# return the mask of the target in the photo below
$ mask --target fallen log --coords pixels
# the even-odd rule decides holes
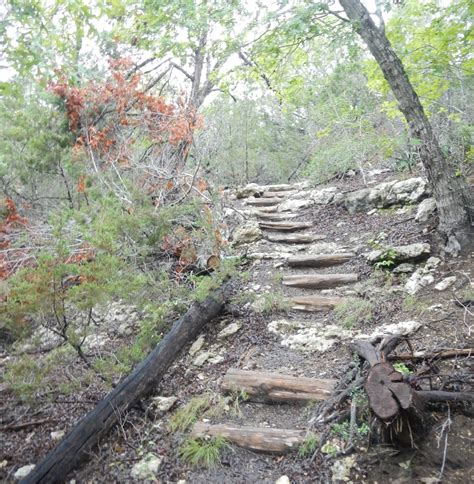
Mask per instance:
[[[314,295],[316,296],[302,296],[289,299],[292,305],[292,309],[301,311],[310,312],[315,312],[326,311],[331,310],[338,305],[343,303],[347,300],[345,298],[337,297],[328,297],[320,296]]]
[[[279,198],[252,198],[254,199],[249,199],[245,202],[247,205],[254,206],[264,206],[262,207],[277,205],[283,200]]]
[[[465,356],[474,356],[474,348],[467,348],[463,349],[456,349],[444,350],[429,352],[420,352],[397,354],[388,356],[388,360],[413,360],[436,359],[447,359]]]
[[[227,372],[223,379],[221,386],[224,392],[231,393],[237,391],[244,391],[250,400],[260,402],[299,402],[318,401],[323,400],[333,392],[335,385],[335,380],[327,379],[320,379],[304,377],[296,377],[284,374],[255,371],[248,371],[230,368]]]
[[[268,213],[276,213],[278,210],[278,205],[274,205],[270,206],[259,206],[258,209],[259,212]]]
[[[326,239],[326,235],[301,234],[272,234],[265,237],[269,242],[279,243],[296,244],[305,244],[312,243],[316,241]]]
[[[84,459],[103,436],[107,433],[120,417],[140,399],[154,389],[179,354],[183,347],[194,339],[206,323],[217,316],[223,308],[227,291],[227,286],[223,286],[200,303],[193,303],[185,315],[175,322],[170,331],[141,364],[100,402],[97,406],[77,423],[62,440],[33,470],[30,474],[21,481],[22,484],[64,482],[68,474],[72,470]]]
[[[257,452],[285,454],[291,451],[296,451],[308,436],[307,430],[299,430],[272,428],[265,428],[246,426],[238,426],[226,424],[221,424],[213,425],[202,422],[197,422],[193,428],[191,435],[194,438],[221,437],[228,442]]]
[[[292,275],[283,277],[282,284],[288,286],[312,289],[322,289],[331,288],[350,283],[357,282],[358,278],[358,274],[354,273],[349,273],[347,274],[328,274],[306,275]]]
[[[287,263],[290,267],[327,267],[346,263],[348,261],[356,255],[352,253],[340,253],[338,254],[321,254],[315,255],[293,256],[288,258]]]
[[[259,228],[265,230],[273,230],[278,231],[291,232],[305,229],[313,227],[313,224],[310,222],[293,222],[278,221],[272,222],[259,222]]]

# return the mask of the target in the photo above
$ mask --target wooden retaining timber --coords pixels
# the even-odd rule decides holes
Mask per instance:
[[[270,206],[277,205],[283,200],[279,198],[251,198],[246,201],[246,204],[252,206]]]
[[[310,312],[315,312],[328,311],[334,309],[338,305],[344,303],[347,299],[340,297],[329,297],[314,295],[316,296],[302,296],[289,299],[292,305],[292,309],[301,311]]]
[[[273,205],[271,206],[260,206],[258,207],[258,211],[262,213],[277,213],[279,205]]]
[[[227,372],[222,381],[221,387],[225,392],[244,391],[250,400],[261,402],[288,402],[292,403],[299,402],[318,401],[326,399],[334,389],[336,382],[335,380],[310,378],[304,377],[297,377],[276,373],[253,371],[248,371],[230,368]]]
[[[261,196],[265,198],[270,197],[268,198],[275,197],[284,198],[294,194],[298,192],[295,190],[285,190],[283,191],[264,191]]]
[[[288,286],[311,289],[324,289],[331,288],[350,283],[358,282],[358,274],[354,273],[349,273],[347,274],[340,274],[294,275],[283,277],[282,284]]]
[[[279,221],[288,220],[299,217],[300,215],[301,214],[291,213],[290,212],[284,213],[265,213],[260,211],[255,214],[258,218],[266,220],[275,221]]]
[[[139,400],[155,388],[167,370],[172,364],[184,346],[193,340],[207,322],[217,317],[225,303],[227,285],[214,292],[201,303],[194,303],[183,317],[176,321],[171,329],[157,346],[139,366],[101,401],[97,405],[94,409],[75,425],[72,429],[62,440],[33,470],[28,476],[21,480],[21,484],[64,482],[69,472],[88,456],[101,437],[103,437],[124,413]]]
[[[313,227],[313,224],[309,222],[291,222],[278,221],[274,222],[259,222],[259,227],[264,230],[270,230],[286,232],[291,232],[305,229]]]
[[[326,239],[326,235],[301,234],[269,234],[264,237],[270,242],[278,243],[295,244],[307,244],[312,243],[316,241]]]
[[[348,261],[356,255],[353,253],[341,253],[337,254],[324,254],[314,255],[292,256],[288,258],[287,263],[290,267],[327,267],[346,263]]]
[[[222,437],[228,442],[253,451],[267,453],[285,454],[292,451],[296,451],[308,436],[307,430],[299,430],[272,428],[265,428],[246,426],[239,426],[227,424],[222,424],[212,425],[202,422],[197,422],[190,435],[195,438],[218,437]]]

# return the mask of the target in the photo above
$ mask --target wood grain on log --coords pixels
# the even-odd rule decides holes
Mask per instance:
[[[247,426],[239,426],[227,424],[221,424],[213,425],[201,422],[195,424],[190,436],[195,438],[216,437],[222,437],[228,442],[257,452],[285,454],[291,451],[297,450],[307,437],[309,433],[305,430],[297,430],[273,428],[263,428]]]
[[[267,191],[263,192],[261,196],[265,198],[265,197],[269,197],[269,198],[273,197],[284,198],[296,193],[298,192],[295,190],[285,190],[283,191]]]
[[[314,295],[316,296],[302,296],[289,299],[292,305],[292,309],[297,310],[309,312],[313,312],[326,311],[333,309],[338,305],[343,303],[347,300],[345,298],[337,297],[328,297],[320,296]]]
[[[259,227],[264,230],[273,230],[278,231],[291,232],[305,229],[313,227],[313,223],[309,222],[293,222],[278,221],[274,222],[259,222]]]
[[[412,403],[412,392],[411,388],[407,383],[403,382],[403,375],[394,369],[390,364],[382,362],[377,364],[370,369],[365,386],[366,391],[369,398],[369,403],[371,408],[378,417],[383,420],[387,420],[397,416],[401,408],[407,410]]]
[[[327,267],[342,264],[350,260],[350,259],[356,255],[352,253],[341,253],[337,254],[323,254],[313,255],[293,256],[289,257],[287,262],[289,266],[294,267]]]
[[[442,350],[430,352],[429,351],[423,352],[406,353],[393,355],[389,355],[387,359],[394,360],[405,360],[440,359],[446,359],[467,356],[474,356],[474,348],[466,348],[464,349],[458,349]]]
[[[305,244],[312,243],[319,240],[324,240],[327,236],[323,235],[303,234],[271,234],[264,237],[270,242],[280,243],[295,244]]]
[[[104,436],[123,414],[141,398],[145,396],[153,390],[186,344],[192,341],[208,321],[216,317],[223,307],[226,297],[226,286],[214,292],[201,303],[194,303],[182,318],[175,322],[171,329],[157,346],[141,364],[100,402],[95,408],[79,421],[54,449],[36,466],[30,474],[21,481],[22,484],[64,482],[67,476],[83,459],[87,457],[100,438]]]
[[[231,368],[227,372],[223,379],[221,387],[226,392],[240,391],[243,390],[249,398],[254,401],[265,402],[297,402],[318,401],[323,400],[329,396],[334,389],[336,381],[328,379],[321,379],[302,377],[297,377],[276,373],[240,370]]]
[[[252,199],[248,199],[246,202],[247,205],[256,206],[269,206],[278,205],[282,200],[279,198],[254,198]]]
[[[288,220],[299,217],[300,216],[299,214],[287,212],[283,213],[266,213],[259,211],[255,213],[256,216],[261,219],[273,221]]]
[[[320,274],[298,275],[284,276],[282,282],[283,285],[311,289],[321,289],[337,287],[337,286],[355,282],[358,280],[358,274],[354,273],[350,273],[346,274]]]

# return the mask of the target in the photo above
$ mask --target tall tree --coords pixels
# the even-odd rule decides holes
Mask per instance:
[[[418,97],[405,71],[403,64],[393,49],[383,29],[376,26],[368,11],[359,0],[338,0],[347,16],[353,23],[354,28],[364,41],[380,67],[396,98],[399,103],[399,107],[407,122],[412,136],[420,141],[419,154],[432,186],[438,209],[440,222],[440,231],[448,240],[448,248],[453,251],[457,251],[460,245],[466,247],[471,246],[469,211],[472,204],[472,197],[462,179],[456,175],[443,154],[435,134]]]

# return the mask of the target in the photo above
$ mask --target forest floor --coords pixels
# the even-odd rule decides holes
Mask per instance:
[[[72,482],[144,482],[145,478],[132,477],[131,470],[145,455],[154,454],[161,462],[153,480],[157,482],[273,483],[285,475],[291,483],[333,482],[347,480],[354,482],[437,482],[442,472],[442,482],[472,482],[474,478],[472,459],[472,414],[463,406],[436,405],[429,409],[433,422],[430,433],[417,448],[401,450],[385,445],[370,445],[362,437],[351,455],[336,457],[320,452],[315,460],[295,452],[282,456],[259,454],[233,446],[224,449],[219,465],[211,469],[190,467],[179,457],[179,449],[188,432],[173,429],[172,423],[177,411],[197,395],[207,401],[208,412],[195,417],[211,423],[230,423],[266,428],[307,429],[317,405],[264,404],[226,400],[222,406],[221,380],[229,368],[266,371],[305,377],[342,379],[353,357],[347,343],[359,335],[370,333],[382,325],[412,320],[420,324],[408,338],[414,350],[473,347],[471,312],[453,303],[472,290],[472,257],[444,258],[432,271],[434,282],[411,296],[403,289],[408,275],[378,270],[368,264],[364,254],[372,250],[371,241],[382,240],[387,247],[425,241],[431,244],[431,256],[439,255],[433,227],[426,229],[414,221],[416,204],[351,214],[341,206],[327,204],[299,210],[297,222],[308,221],[314,224],[309,233],[326,235],[326,239],[309,245],[274,244],[264,239],[235,248],[235,254],[248,256],[244,275],[233,282],[232,299],[220,319],[207,324],[198,350],[186,348],[150,397],[124,416],[86,464],[71,475]],[[69,396],[56,396],[54,385],[47,389],[40,405],[19,401],[6,383],[1,386],[3,414],[0,474],[3,481],[14,481],[13,475],[19,467],[34,463],[57,443],[58,433],[66,431],[105,394],[106,386],[95,378],[86,385],[82,382]],[[350,315],[334,311],[311,313],[293,311],[281,302],[287,297],[301,295],[305,290],[282,286],[282,276],[300,273],[358,273],[357,283],[322,291],[326,295],[364,298],[371,302],[364,322],[350,320]],[[356,255],[343,265],[321,269],[290,269],[278,258],[252,257],[252,253],[308,254],[334,252],[352,252]],[[472,357],[430,362],[405,362],[409,371],[418,375],[427,370],[453,376],[472,372]],[[290,334],[309,327],[336,328],[324,343],[284,345],[286,327]],[[84,370],[69,353],[58,357],[57,385],[74,384]],[[343,193],[363,187],[360,177],[349,177],[329,183]],[[157,411],[157,396],[176,397],[168,411]],[[443,291],[434,290],[434,285],[449,276],[456,276],[456,284]],[[238,330],[224,339],[217,335],[231,323],[238,323]],[[377,183],[394,178],[394,173],[382,173],[372,180]],[[233,207],[240,211],[247,210],[244,200],[232,200]],[[15,357],[5,352],[1,357],[2,366]],[[333,432],[334,438],[344,446],[344,433]],[[38,351],[33,358],[48,358],[48,351]],[[128,336],[115,333],[108,348],[113,348],[113,341]]]

